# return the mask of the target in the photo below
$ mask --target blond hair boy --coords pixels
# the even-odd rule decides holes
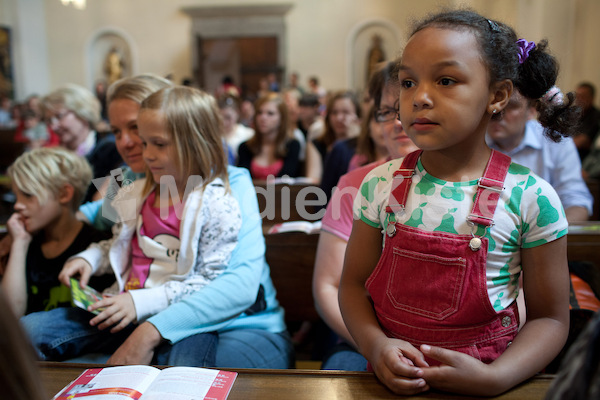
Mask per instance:
[[[68,150],[60,148],[39,148],[23,154],[9,167],[8,172],[16,198],[13,213],[7,223],[8,232],[12,239],[11,250],[1,285],[15,315],[19,317],[32,312],[49,310],[58,307],[71,306],[70,290],[59,282],[58,275],[68,257],[86,249],[90,243],[105,239],[109,234],[101,232],[76,219],[75,214],[84,197],[92,177],[91,167],[85,159]]]

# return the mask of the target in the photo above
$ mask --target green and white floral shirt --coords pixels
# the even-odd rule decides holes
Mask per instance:
[[[518,294],[518,281],[521,271],[521,248],[535,247],[557,239],[567,234],[568,225],[562,205],[555,191],[548,183],[525,167],[511,163],[494,216],[494,225],[487,230],[479,225],[474,233],[488,238],[487,285],[490,302],[497,311],[504,309],[514,301]],[[472,228],[467,222],[467,217],[471,212],[477,188],[477,180],[460,182],[447,182],[427,174],[419,159],[406,203],[406,210],[395,215],[396,222],[427,231],[439,231],[458,234],[471,234]],[[394,172],[401,166],[402,159],[395,159],[376,168],[364,178],[354,204],[354,218],[359,219],[371,226],[384,230],[388,223],[389,215],[386,211]]]

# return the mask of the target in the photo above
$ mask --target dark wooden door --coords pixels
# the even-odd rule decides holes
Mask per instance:
[[[224,39],[235,41],[234,51],[236,51],[239,62],[239,72],[238,70],[239,81],[235,82],[241,89],[243,95],[254,95],[259,89],[259,81],[270,73],[275,72],[280,83],[283,75],[282,68],[278,66],[278,38],[274,37],[219,38],[205,39],[197,37],[198,59],[198,64],[197,79],[201,87],[205,86],[207,82],[206,76],[208,72],[204,66],[204,60],[215,47]]]

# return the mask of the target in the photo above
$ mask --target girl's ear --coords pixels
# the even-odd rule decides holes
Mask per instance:
[[[509,101],[513,91],[513,84],[511,80],[507,79],[500,81],[493,84],[491,89],[490,102],[487,110],[489,114],[493,114],[500,113],[507,105]]]
[[[70,184],[67,183],[63,184],[59,191],[58,200],[62,205],[70,203],[72,201],[74,194],[74,187]]]

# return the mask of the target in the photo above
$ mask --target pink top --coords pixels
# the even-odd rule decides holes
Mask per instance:
[[[144,288],[152,265],[176,262],[177,256],[179,249],[179,229],[181,221],[178,218],[173,206],[169,206],[168,216],[165,220],[160,217],[160,208],[153,206],[156,196],[155,192],[152,192],[144,202],[139,218],[143,221],[138,231],[133,237],[131,242],[132,252],[132,267],[127,281],[125,285],[125,291],[136,289]],[[140,245],[140,240],[147,240],[147,238],[166,248],[164,256],[156,257],[145,253],[143,249]],[[138,235],[143,236],[139,239]]]
[[[359,168],[363,166],[367,165],[367,161],[368,161],[366,156],[362,154],[357,154],[353,155],[349,162],[347,172],[349,172]]]
[[[284,163],[283,159],[279,159],[272,164],[268,166],[264,166],[258,165],[253,159],[251,162],[250,169],[251,175],[253,179],[262,180],[266,180],[270,174],[271,175],[276,177],[283,167]]]
[[[337,236],[346,241],[348,241],[351,233],[353,221],[353,203],[360,186],[365,176],[374,168],[384,163],[385,161],[376,161],[351,171],[342,176],[338,181],[337,188],[334,192],[327,206],[325,215],[322,219],[322,224],[321,229]]]

